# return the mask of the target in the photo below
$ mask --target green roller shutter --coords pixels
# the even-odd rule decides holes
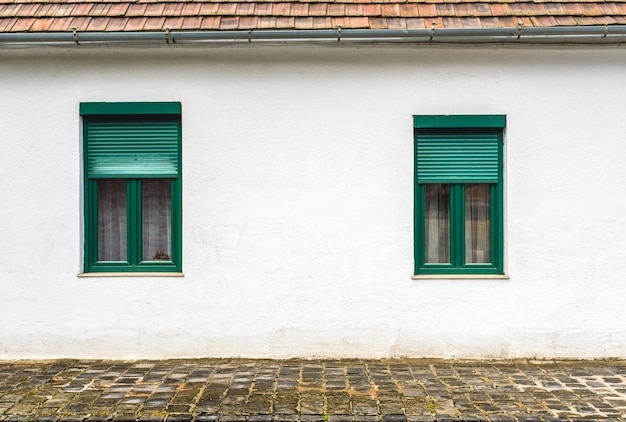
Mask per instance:
[[[84,131],[86,154],[86,169],[88,178],[144,178],[157,177],[174,178],[179,175],[180,117],[164,116],[156,116],[130,120],[122,116],[108,117],[84,117]]]
[[[500,176],[501,167],[500,163],[502,138],[502,130],[492,128],[471,128],[469,129],[416,129],[415,133],[416,161],[416,169],[417,183],[497,183]]]

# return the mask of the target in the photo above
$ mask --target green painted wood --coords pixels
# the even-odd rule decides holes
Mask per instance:
[[[415,216],[414,233],[414,252],[415,274],[457,275],[504,274],[504,252],[503,161],[503,129],[505,121],[504,116],[493,116],[499,118],[492,121],[492,127],[476,116],[413,116],[424,119],[416,121],[414,157],[414,212]],[[434,264],[425,262],[424,225],[424,183],[449,183],[451,200],[450,209],[451,262],[447,264]],[[491,263],[471,264],[465,263],[465,183],[487,183],[491,185],[490,193],[491,215]],[[452,127],[442,125],[447,121]],[[416,126],[421,123],[422,129]]]
[[[83,120],[83,154],[85,201],[84,211],[85,217],[84,272],[182,272],[182,188],[180,103],[168,108],[173,103],[81,103],[81,114],[85,116]],[[142,235],[141,195],[142,179],[157,177],[171,179],[172,232],[171,261],[141,261]],[[98,224],[97,179],[108,177],[127,178],[127,224],[128,262],[98,262]]]
[[[180,102],[90,102],[79,104],[80,116],[97,115],[101,116],[104,115],[181,115],[182,106]]]
[[[413,115],[414,127],[418,129],[467,128],[497,128],[504,129],[506,122],[506,115]]]
[[[180,122],[178,118],[160,119],[129,120],[117,119],[93,119],[85,118],[84,122],[86,155],[86,170],[89,178],[157,177],[162,178],[178,177],[179,172],[179,142]]]
[[[474,129],[466,130],[417,130],[415,136],[417,176],[417,183],[493,183],[499,180],[499,145],[501,141],[501,135],[499,130],[478,130]]]

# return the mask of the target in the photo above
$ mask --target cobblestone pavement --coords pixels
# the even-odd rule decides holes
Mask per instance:
[[[200,359],[194,360],[132,361],[96,361],[74,360],[0,362],[0,421],[220,421],[227,422],[250,421],[358,422],[445,421],[550,421],[626,420],[626,361],[465,361],[410,359],[386,360],[241,360]]]

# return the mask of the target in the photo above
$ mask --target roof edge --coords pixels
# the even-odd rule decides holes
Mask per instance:
[[[474,28],[458,29],[454,28],[410,29],[374,29],[298,30],[198,31],[111,32],[50,32],[0,33],[0,48],[9,46],[86,45],[152,44],[159,45],[194,45],[234,43],[333,43],[337,44],[366,43],[401,43],[434,44],[456,43],[463,44],[518,44],[522,43],[559,44],[616,44],[626,43],[626,25],[570,26],[540,27],[520,27],[514,28]]]

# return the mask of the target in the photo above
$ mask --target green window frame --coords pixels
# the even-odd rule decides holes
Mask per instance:
[[[182,272],[182,205],[181,104],[177,102],[118,102],[114,103],[91,102],[79,104],[82,120],[84,191],[84,273],[133,273]],[[108,259],[103,245],[109,229],[120,244],[115,253],[116,259]],[[114,224],[98,214],[112,211]],[[152,249],[165,245],[155,253]],[[117,206],[108,204],[116,201]]]
[[[503,275],[503,139],[506,122],[506,115],[414,115],[414,122],[415,186],[414,205],[414,251],[415,275]],[[472,243],[480,236],[482,248]]]

